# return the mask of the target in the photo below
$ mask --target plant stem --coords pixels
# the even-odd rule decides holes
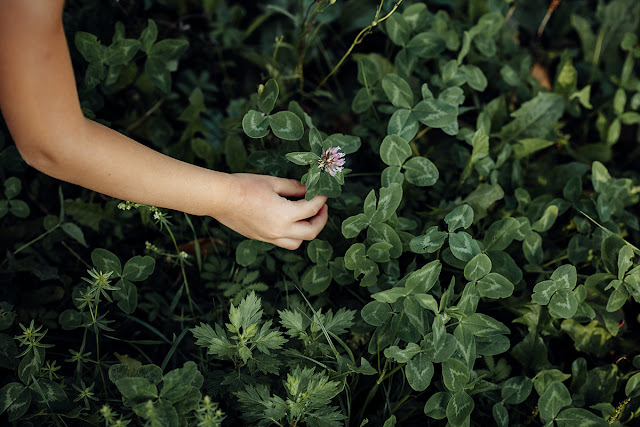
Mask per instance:
[[[382,18],[378,19],[378,15],[381,9],[384,0],[382,0],[379,6],[375,17],[373,22],[358,33],[358,34],[347,51],[338,63],[334,67],[328,75],[320,82],[316,88],[317,89],[321,88],[328,80],[338,69],[342,65],[345,60],[351,53],[357,44],[361,43],[364,38],[370,33],[375,26],[384,21],[391,16],[402,2],[402,0],[398,1],[390,12]]]
[[[60,222],[53,227],[29,242],[23,245],[13,252],[13,256],[25,249],[37,242],[43,238],[57,229],[61,224]]]
[[[64,218],[64,200],[61,187],[59,187],[58,192],[60,204],[60,210],[58,223],[50,229],[46,231],[42,234],[27,243],[23,245],[13,252],[13,255],[15,255],[43,238],[54,231],[61,226]],[[7,261],[6,257],[0,265],[1,267]]]
[[[107,389],[107,385],[102,368],[100,360],[100,350],[99,343],[98,328],[96,327],[95,335],[96,337],[96,361],[98,368],[101,377],[105,395],[105,398],[108,394]]]
[[[388,373],[382,378],[377,381],[381,383],[390,377],[394,374],[399,370],[401,369],[402,365],[397,365],[395,368]]]
[[[553,0],[547,11],[547,12],[542,22],[539,27],[537,34],[538,37],[541,37],[544,30],[552,14],[558,6],[561,0]]]
[[[375,394],[378,388],[383,381],[387,379],[401,369],[402,365],[397,365],[393,370],[388,373],[385,373],[384,368],[380,376],[373,387],[371,389],[368,394],[360,414],[360,419],[364,418],[364,411]],[[386,359],[385,364],[386,368],[386,362],[389,359]]]
[[[92,318],[96,344],[96,364],[101,376],[104,393],[106,398],[108,394],[107,389],[107,385],[101,365],[100,358],[99,333],[99,329],[97,325],[98,313],[98,307],[100,299],[100,292],[101,291],[97,290],[96,303],[94,309],[92,309],[92,306],[89,302],[88,307]]]
[[[366,77],[366,73],[364,71],[362,74],[365,86],[365,90],[366,90],[369,101],[371,105],[371,110],[372,110],[377,121],[380,121],[380,118],[373,104],[373,101],[370,88]]]
[[[310,32],[316,16],[327,8],[330,4],[321,9],[321,7],[324,3],[324,0],[316,0],[309,4],[302,22],[300,35],[298,43],[298,47],[299,53],[298,57],[299,59],[297,68],[300,82],[300,93],[304,95],[304,60],[310,41],[314,39],[319,27],[315,30],[311,36],[309,37]],[[309,13],[314,3],[316,3],[316,7],[309,18]],[[309,40],[305,42],[306,38]]]
[[[415,142],[416,141],[426,134],[431,128],[430,127],[426,127],[426,128],[422,130],[413,138],[411,142]]]
[[[598,64],[602,46],[603,40],[604,42],[605,31],[601,30],[598,36],[594,50],[594,54],[592,62],[592,65],[597,66]]]
[[[389,358],[385,357],[385,361],[379,377],[374,386],[369,392],[362,407],[360,414],[360,421],[364,416],[364,412],[371,400],[375,394],[378,388],[383,381],[387,379],[400,369],[402,365],[398,364],[393,370],[388,373],[386,371],[387,364],[389,363]],[[404,308],[400,314],[400,318],[397,326],[394,332],[393,340],[394,342],[400,325],[400,323],[404,314]]]
[[[305,14],[301,24],[301,28],[300,35],[298,41],[298,64],[297,69],[299,77],[300,85],[300,93],[304,93],[304,73],[303,66],[304,58],[306,51],[305,39],[308,34],[310,30],[310,27],[317,12],[320,4],[317,4],[311,19],[308,19],[311,8],[316,1],[310,3],[305,12]]]
[[[568,254],[566,254],[562,256],[552,260],[540,266],[543,267],[547,267],[554,264],[559,261],[561,261],[568,258]]]
[[[61,241],[61,243],[64,247],[82,263],[88,268],[86,269],[90,269],[93,267],[90,265],[85,261],[68,245],[63,241]]]
[[[417,146],[416,141],[418,140],[426,134],[431,128],[432,127],[426,127],[426,128],[420,131],[410,142],[410,146],[414,155],[416,156],[420,156],[420,153]]]
[[[163,98],[156,103],[137,120],[131,124],[126,128],[126,132],[128,133],[139,126],[164,103],[165,99]]]
[[[177,254],[178,254],[180,265],[181,271],[183,278],[185,286],[186,293],[188,298],[189,306],[192,314],[195,318],[195,313],[192,300],[190,293],[189,286],[186,273],[184,266],[184,259],[180,256],[180,252],[176,239],[171,229],[167,224],[166,228],[174,245]]]
[[[379,176],[382,174],[379,172],[363,172],[361,173],[352,173],[348,174],[348,177],[353,178],[351,177],[356,177],[375,176]]]
[[[584,212],[582,210],[578,209],[579,212],[592,222],[611,236],[618,235],[599,223]],[[640,249],[625,239],[623,239],[625,243],[632,247],[636,253],[640,255]]]

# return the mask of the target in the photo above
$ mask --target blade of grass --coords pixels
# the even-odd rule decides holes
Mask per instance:
[[[150,345],[156,345],[163,344],[163,341],[157,340],[127,340],[108,335],[104,334],[102,335],[105,337],[114,340],[131,344]]]
[[[320,326],[326,339],[334,354],[338,363],[339,363],[339,354],[333,343],[329,334],[324,325],[320,320],[319,315],[310,303],[302,291],[296,286],[296,288],[302,296],[305,301],[311,310],[317,322]]]
[[[140,324],[148,329],[162,339],[165,343],[170,344],[172,344],[170,340],[156,328],[144,321],[132,316],[122,313],[118,313],[119,316],[126,318]]]
[[[161,369],[164,371],[167,365],[177,348],[177,347],[184,337],[189,330],[188,328],[185,328],[177,338],[176,339],[174,334],[174,340],[172,345],[161,365]]]

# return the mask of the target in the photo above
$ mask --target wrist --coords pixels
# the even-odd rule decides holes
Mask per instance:
[[[237,199],[239,195],[237,179],[233,174],[215,171],[211,171],[212,175],[211,186],[207,193],[209,196],[205,215],[210,216],[218,220],[227,215],[233,210],[234,203]]]

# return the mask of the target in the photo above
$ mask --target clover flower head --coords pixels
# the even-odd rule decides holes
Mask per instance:
[[[342,149],[338,146],[325,149],[321,156],[318,160],[319,168],[327,172],[332,176],[335,176],[336,174],[344,169],[345,159],[344,160],[345,154],[339,151]]]

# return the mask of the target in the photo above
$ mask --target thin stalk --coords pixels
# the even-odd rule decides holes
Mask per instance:
[[[338,226],[335,222],[331,216],[329,216],[328,221],[332,228],[333,228],[337,231],[335,232],[341,233],[341,227]]]
[[[103,372],[100,360],[100,355],[99,338],[97,330],[97,326],[96,329],[96,361],[100,375],[102,380],[105,397],[107,396],[106,380],[105,379],[104,372]]]
[[[68,426],[67,424],[62,418],[63,415],[61,414],[56,414],[58,418],[58,419],[64,426]]]
[[[587,214],[581,210],[577,210],[584,216],[591,221],[600,228],[609,234],[610,236],[617,235],[617,234],[608,229],[602,225],[592,218]],[[624,238],[623,240],[624,242],[633,248],[636,253],[636,254],[640,254],[640,249],[626,240]]]
[[[556,263],[557,262],[561,261],[568,258],[568,254],[566,254],[562,256],[552,260],[540,266],[543,267],[547,267]]]
[[[328,53],[323,44],[321,38],[318,42],[318,47],[324,59],[329,70],[334,67]],[[344,91],[341,85],[337,85],[334,90],[336,91],[340,99],[345,99]],[[324,64],[317,60],[318,64],[318,69],[319,71]],[[329,71],[327,70],[322,72]]]
[[[42,234],[27,243],[23,245],[13,252],[13,256],[37,242],[60,227],[64,218],[64,200],[61,187],[59,187],[58,192],[59,199],[60,203],[60,211],[59,216],[58,223],[50,229],[46,231]],[[5,258],[0,265],[1,267],[9,259]]]
[[[514,13],[516,8],[516,6],[515,1],[514,3],[510,8],[505,18],[503,23],[507,23],[510,20]]]
[[[274,66],[275,68],[277,55],[280,46],[284,40],[283,36],[279,36],[281,37],[276,38],[276,43],[272,57],[272,66]]]
[[[60,222],[53,227],[37,237],[27,243],[23,245],[13,252],[13,256],[37,242],[48,235],[49,234],[56,230],[61,224]]]
[[[192,298],[191,298],[189,286],[186,273],[184,266],[184,261],[180,255],[180,251],[176,240],[174,235],[169,226],[166,227],[166,228],[174,245],[176,252],[179,256],[181,271],[183,278],[185,286],[186,293],[188,298],[189,306],[192,314],[195,318],[195,312],[193,306]]]
[[[399,408],[406,403],[407,400],[414,398],[414,396],[410,395],[405,395],[401,400],[397,402],[395,406],[392,408],[391,412],[393,413],[397,411],[398,411]]]
[[[299,59],[297,68],[300,82],[300,94],[304,93],[304,59],[309,43],[305,43],[305,40],[309,34],[315,18],[320,11],[321,2],[311,2],[307,8],[301,25],[302,29],[300,33],[298,43]],[[314,3],[317,5],[310,17],[309,14]],[[312,40],[313,36],[309,38]],[[317,34],[317,30],[314,34]]]
[[[378,6],[375,17],[374,18],[374,22],[377,19],[381,11],[382,7],[384,3],[384,0],[381,0]]]
[[[553,0],[542,22],[539,27],[537,34],[538,37],[541,37],[544,30],[552,14],[558,6],[561,0]]]
[[[376,26],[387,19],[392,15],[402,2],[402,0],[398,1],[390,12],[382,18],[378,19],[378,16],[382,7],[384,0],[381,0],[381,2],[376,13],[374,20],[371,24],[360,31],[356,37],[347,51],[341,59],[334,67],[331,71],[318,85],[315,89],[318,89],[324,85],[328,80],[340,67],[346,59],[351,53],[357,44],[360,44],[363,40],[372,30]]]
[[[102,381],[105,398],[107,397],[108,393],[106,386],[106,381],[102,367],[100,357],[100,352],[99,337],[97,331],[96,332],[95,336],[96,340],[96,362]]]
[[[386,371],[387,364],[389,363],[389,359],[385,357],[385,361],[379,377],[375,384],[369,392],[360,412],[360,421],[364,416],[364,412],[382,382],[389,378],[398,371],[401,367],[400,363],[392,370],[388,374]],[[393,341],[394,341],[401,321],[404,314],[404,309],[400,314],[400,318],[398,322],[398,326],[394,332]]]
[[[63,241],[61,241],[61,244],[73,255],[81,262],[88,268],[86,269],[90,269],[93,267],[90,265],[85,261],[69,246]]]
[[[399,370],[403,367],[399,364],[392,370],[388,373],[382,378],[377,381],[380,383],[389,378]]]
[[[601,30],[598,36],[594,50],[594,56],[592,61],[592,65],[597,66],[597,63],[598,64],[603,42],[604,41],[605,31]]]
[[[98,318],[98,306],[100,298],[100,292],[98,289],[97,295],[95,308],[94,306],[92,310],[92,304],[89,303],[88,306],[93,323],[96,345],[96,363],[102,379],[103,388],[105,397],[106,398],[108,393],[106,387],[106,382],[102,368],[100,358],[99,332],[99,328],[98,328],[96,323]]]
[[[88,330],[85,326],[84,330],[82,342],[79,352],[80,354],[84,354],[84,350],[86,345],[86,341]],[[83,365],[83,364],[82,356],[76,366],[76,376],[79,376],[81,373]]]
[[[418,140],[426,134],[431,128],[432,127],[426,127],[417,134],[410,142],[410,146],[414,155],[416,156],[420,156],[420,153],[417,146],[416,141]]]
[[[364,71],[362,74],[364,80],[365,88],[369,100],[371,105],[371,110],[372,110],[377,121],[381,120],[373,104],[373,101],[369,85],[366,77],[366,73]]]
[[[157,102],[137,120],[131,124],[126,128],[126,132],[128,133],[139,126],[164,103],[165,99],[163,98]]]
[[[411,142],[415,142],[416,141],[426,134],[430,129],[431,131],[431,127],[426,127],[426,128],[422,130],[413,138]]]
[[[348,287],[344,287],[344,289],[356,298],[362,303],[365,305],[367,304],[367,301],[366,301],[359,295],[351,289]]]
[[[373,387],[370,390],[365,400],[365,402],[360,413],[360,419],[364,418],[364,412],[366,408],[377,391],[377,390],[382,382],[390,377],[394,374],[401,369],[401,365],[399,365],[387,374],[383,371]],[[386,361],[385,364],[386,366]]]
[[[360,173],[351,173],[347,176],[351,178],[356,177],[377,176],[379,176],[382,174],[380,172],[364,172]]]

